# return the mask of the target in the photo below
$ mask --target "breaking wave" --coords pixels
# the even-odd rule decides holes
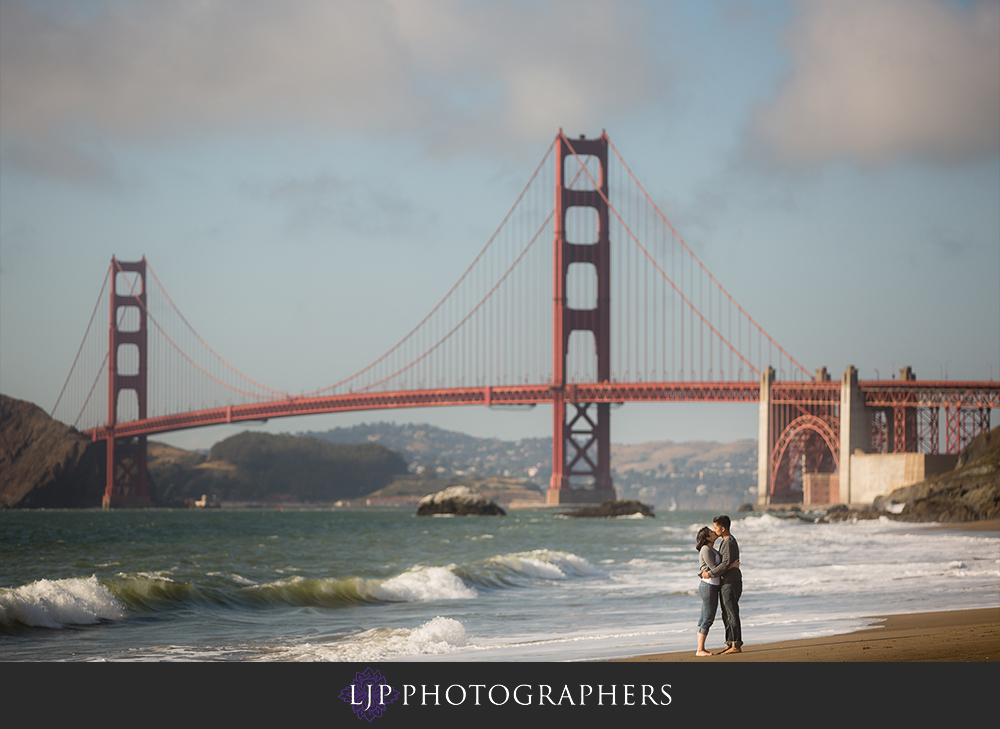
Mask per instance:
[[[477,562],[439,566],[416,565],[387,579],[367,578],[358,576],[309,578],[299,576],[256,584],[236,574],[222,580],[217,574],[204,582],[175,580],[163,573],[142,573],[101,580],[96,577],[54,580],[42,580],[16,588],[0,590],[0,629],[8,630],[21,626],[56,628],[127,619],[131,615],[154,614],[160,611],[193,605],[221,608],[252,608],[256,606],[287,606],[333,608],[362,603],[425,602],[477,599],[481,590],[500,589],[587,577],[602,574],[585,559],[571,553],[541,549],[525,552],[502,554]]]
[[[459,621],[446,617],[438,616],[414,629],[380,627],[337,641],[325,644],[308,643],[280,649],[278,657],[293,661],[316,661],[349,662],[376,661],[408,656],[445,654],[460,650],[468,646],[465,628]],[[275,656],[271,655],[265,660],[273,660]]]
[[[125,618],[125,607],[94,575],[89,578],[74,578],[55,580],[41,580],[16,588],[0,589],[0,626],[9,629],[19,626],[50,628],[63,628],[68,626],[95,624],[104,621],[117,621]]]

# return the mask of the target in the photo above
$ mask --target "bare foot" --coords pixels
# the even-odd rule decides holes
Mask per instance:
[[[710,656],[713,655],[711,652],[698,650],[700,651],[696,651],[696,656],[702,657],[706,656]]]
[[[721,652],[723,654],[742,653],[741,648],[736,646],[732,646]]]

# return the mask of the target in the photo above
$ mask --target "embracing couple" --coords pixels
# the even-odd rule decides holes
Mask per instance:
[[[738,603],[742,592],[742,576],[739,566],[739,545],[730,533],[731,519],[724,514],[713,519],[714,530],[704,526],[697,534],[696,545],[700,558],[699,572],[701,579],[699,590],[702,600],[701,617],[698,624],[698,639],[697,656],[714,655],[705,649],[705,643],[709,629],[714,621],[719,602],[722,602],[722,614],[727,646],[720,654],[741,653],[742,637]],[[721,543],[717,551],[714,546],[720,538]]]

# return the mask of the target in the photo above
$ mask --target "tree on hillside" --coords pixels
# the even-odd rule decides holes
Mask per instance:
[[[363,496],[387,485],[395,476],[407,473],[407,463],[399,454],[373,443],[354,445],[333,444],[306,437],[285,434],[277,435],[247,431],[223,440],[211,448],[210,459],[214,461],[228,461],[236,466],[242,480],[256,492],[266,494],[289,494],[303,501],[326,501]]]

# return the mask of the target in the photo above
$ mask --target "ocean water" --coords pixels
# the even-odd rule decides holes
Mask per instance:
[[[0,511],[0,661],[575,661],[694,649],[699,606],[695,531],[711,522],[711,512],[665,512],[653,518],[571,519],[545,510],[509,512],[505,517],[420,517],[404,509],[285,509]],[[996,532],[972,532],[884,520],[826,525],[751,513],[735,516],[732,531],[740,543],[744,590],[741,606],[744,640],[750,643],[836,634],[864,627],[868,615],[1000,606],[1000,540]],[[724,644],[720,614],[707,639],[710,649]]]

